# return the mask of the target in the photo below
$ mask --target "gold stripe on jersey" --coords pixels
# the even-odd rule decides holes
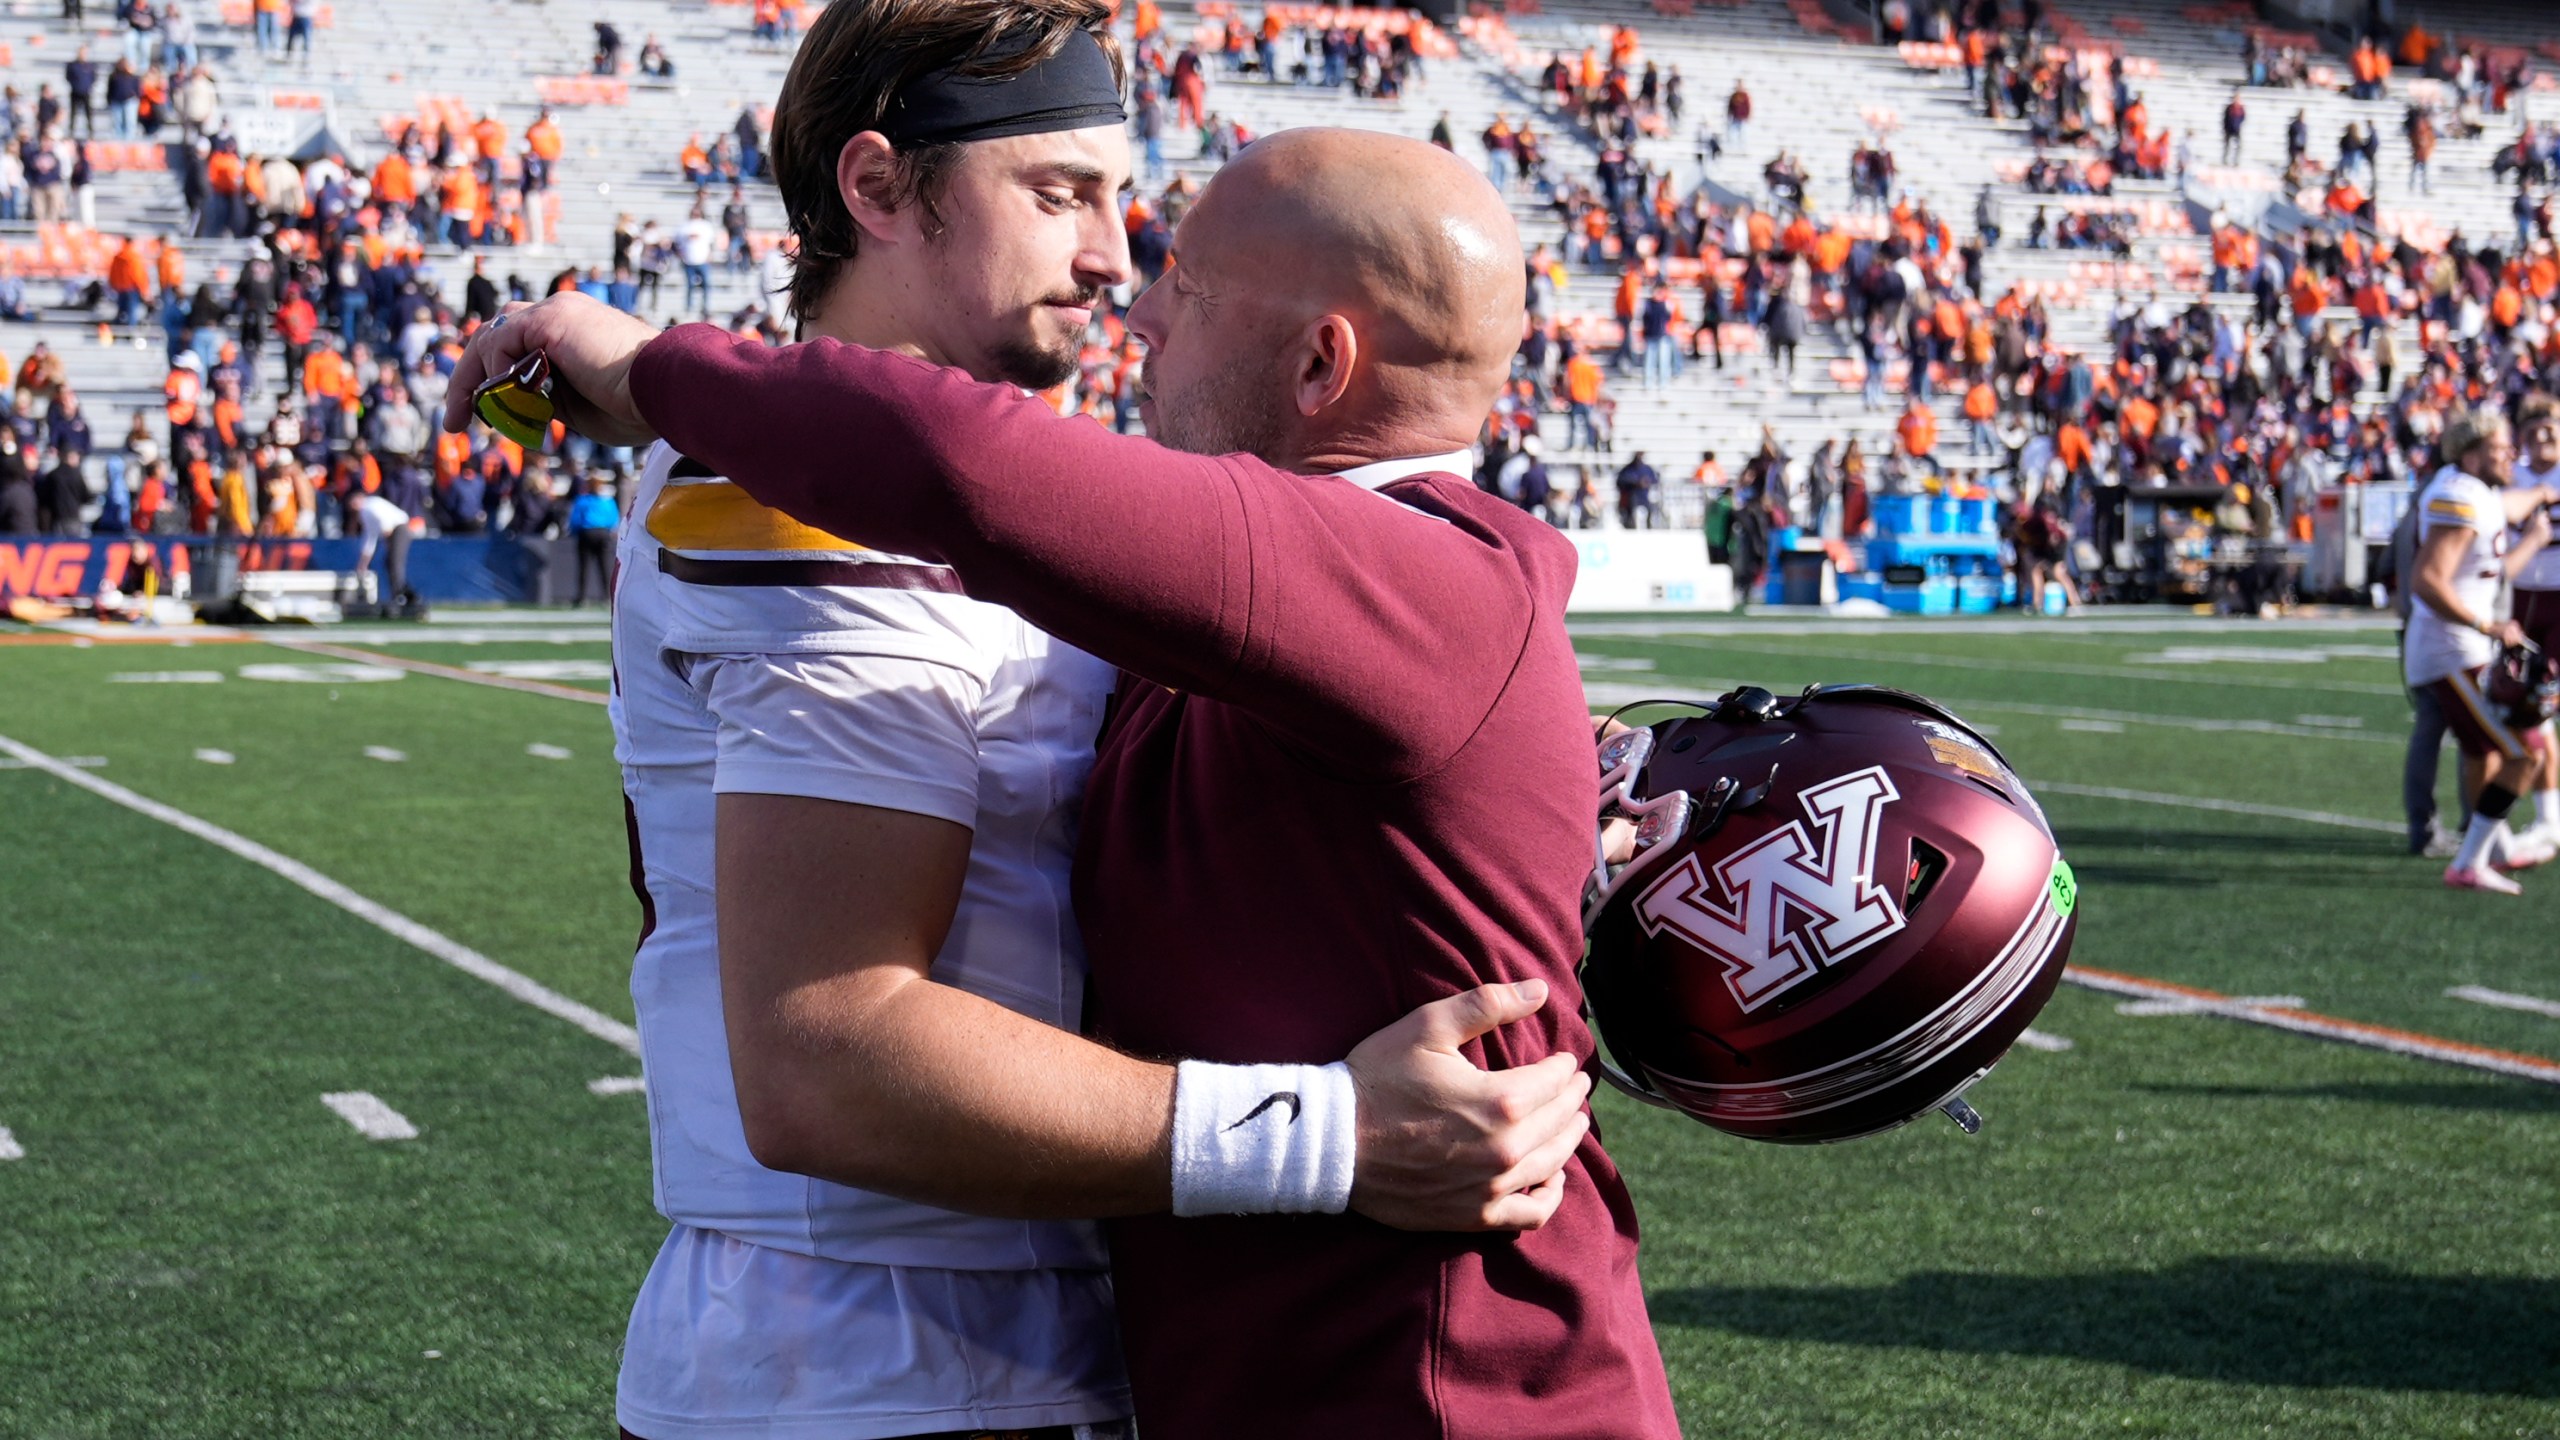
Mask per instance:
[[[689,552],[751,552],[755,553],[858,552],[867,548],[800,522],[753,499],[734,484],[723,479],[691,483],[669,483],[661,489],[646,518],[646,532],[664,548]]]

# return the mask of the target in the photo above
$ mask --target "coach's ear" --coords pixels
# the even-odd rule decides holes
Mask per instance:
[[[1303,331],[1298,344],[1302,350],[1293,375],[1293,400],[1302,417],[1312,418],[1342,400],[1349,390],[1359,355],[1359,342],[1353,322],[1342,314],[1330,313],[1318,317]]]
[[[865,242],[892,245],[918,242],[923,236],[922,207],[911,193],[902,196],[895,149],[884,135],[876,131],[861,131],[846,141],[837,158],[836,177],[840,199]]]

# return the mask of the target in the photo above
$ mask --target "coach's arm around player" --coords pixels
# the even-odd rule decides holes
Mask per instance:
[[[1175,1196],[1175,1067],[1122,1054],[928,977],[969,862],[970,830],[934,816],[792,796],[724,794],[718,808],[720,951],[733,1066],[748,1141],[760,1163],[956,1210],[1029,1218],[1106,1217],[1167,1211]],[[1317,1191],[1341,1179],[1313,1173],[1333,1165],[1348,1171],[1350,1208],[1396,1228],[1446,1230],[1536,1229],[1560,1201],[1564,1165],[1588,1129],[1589,1078],[1568,1053],[1513,1070],[1481,1071],[1459,1049],[1490,1030],[1534,1015],[1549,997],[1542,980],[1477,988],[1424,1005],[1355,1046],[1346,1061],[1356,1104],[1356,1155],[1324,1156],[1322,1094],[1287,1078],[1292,1067],[1258,1067],[1304,1123],[1258,1128],[1287,1139],[1261,1153],[1181,1147],[1188,1165],[1223,1164],[1238,1174],[1181,1176],[1186,1187],[1218,1190],[1263,1182],[1282,1193]]]

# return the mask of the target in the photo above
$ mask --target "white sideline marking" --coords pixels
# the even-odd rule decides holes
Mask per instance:
[[[173,670],[172,671],[122,672],[108,676],[108,683],[145,684],[216,684],[224,682],[227,678],[221,671],[199,670]]]
[[[2057,728],[2065,731],[2101,734],[2122,734],[2126,730],[2123,723],[2111,720],[2068,717],[2057,720]]]
[[[1657,668],[1657,662],[1651,658],[1599,655],[1576,652],[1578,666],[1585,670],[1632,672],[1654,672]]]
[[[591,1093],[600,1096],[612,1096],[645,1092],[645,1078],[637,1076],[613,1076],[592,1080],[587,1087]]]
[[[193,751],[193,758],[201,762],[218,765],[230,765],[236,762],[236,756],[224,750],[209,748],[198,748]],[[39,764],[37,768],[47,768]]]
[[[2074,1048],[2074,1042],[2067,1038],[2030,1028],[2022,1032],[2016,1042],[2030,1049],[2050,1053],[2068,1052]]]
[[[541,742],[527,744],[525,753],[533,757],[554,760],[565,760],[572,757],[572,752],[565,748]]]
[[[74,767],[92,769],[105,767],[108,762],[105,756],[70,756],[60,758],[60,763]],[[18,770],[36,768],[13,758],[0,760],[0,770]]]
[[[368,758],[387,763],[400,763],[407,759],[405,752],[393,748],[375,745],[364,746],[363,754]]]
[[[2495,1007],[2560,1018],[2560,1002],[2477,986],[2466,985],[2448,989],[2444,992],[2446,996]]]
[[[415,1125],[370,1092],[356,1091],[324,1094],[320,1099],[366,1139],[376,1141],[407,1140],[417,1138],[419,1132]]]
[[[2211,1000],[2193,997],[2175,996],[2166,998],[2126,1001],[2115,1006],[2119,1015],[2137,1017],[2206,1014],[2224,1015],[2240,1010],[2302,1010],[2306,1004],[2301,996],[2245,996]]]
[[[2362,717],[2304,714],[2295,716],[2295,723],[2307,727],[2341,729],[2363,729],[2364,723]]]
[[[0,1127],[0,1162],[20,1160],[25,1159],[25,1151],[7,1127]]]
[[[2405,824],[2320,811],[2164,793],[2046,781],[2030,781],[2031,790],[2039,794],[2059,794],[2151,804],[2289,820],[2398,835],[2406,832]]]
[[[448,964],[635,1056],[640,1052],[636,1029],[558,992],[350,889],[304,864],[238,834],[104,780],[93,777],[2,734],[0,751],[115,803],[211,843],[274,874]]]

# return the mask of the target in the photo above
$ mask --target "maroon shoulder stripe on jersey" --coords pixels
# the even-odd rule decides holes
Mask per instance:
[[[892,562],[803,559],[717,560],[694,558],[660,548],[657,553],[660,572],[682,583],[711,586],[781,586],[894,589],[953,594],[965,594],[957,574],[946,567]]]

